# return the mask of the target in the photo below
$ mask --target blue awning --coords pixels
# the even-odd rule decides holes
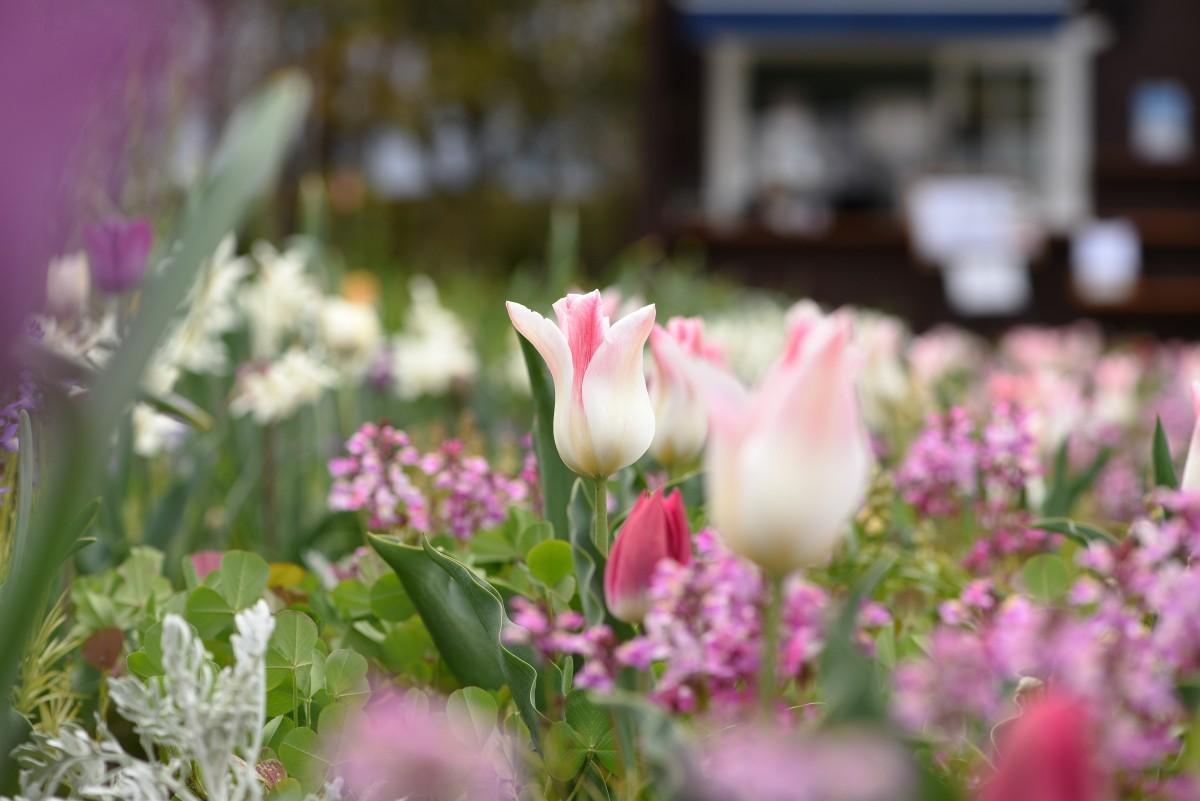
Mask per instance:
[[[725,34],[775,38],[814,35],[831,35],[843,37],[893,35],[932,38],[1052,33],[1070,16],[1070,0],[676,0],[689,36],[702,41]]]

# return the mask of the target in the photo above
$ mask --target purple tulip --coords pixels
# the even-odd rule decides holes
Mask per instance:
[[[94,284],[102,291],[113,294],[122,293],[138,285],[144,275],[153,240],[153,230],[148,220],[142,219],[128,220],[113,218],[85,228],[84,237]]]

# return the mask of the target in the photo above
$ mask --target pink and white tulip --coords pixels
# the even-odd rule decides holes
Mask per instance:
[[[1181,491],[1194,492],[1200,491],[1200,381],[1193,381],[1192,386],[1192,394],[1193,410],[1195,414],[1195,422],[1180,486]]]
[[[647,451],[654,436],[655,419],[644,376],[643,350],[655,322],[655,305],[646,305],[611,325],[604,311],[599,291],[583,294],[569,294],[553,305],[558,325],[518,303],[507,301],[507,310],[515,328],[537,349],[549,368],[555,385],[554,436],[559,455],[570,469],[581,476],[604,478],[635,462]]]
[[[635,503],[617,536],[605,567],[604,586],[607,605],[614,616],[627,622],[640,622],[650,607],[649,589],[660,561],[668,558],[684,566],[691,559],[691,540],[687,517],[680,491],[676,490],[664,497],[661,491],[643,493]]]
[[[751,394],[726,372],[694,359],[688,367],[704,391],[711,413],[710,440],[705,462],[710,518],[731,550],[759,564],[769,575],[782,576],[800,568],[821,564],[829,558],[848,522],[863,501],[869,482],[872,458],[868,435],[862,420],[856,389],[859,360],[852,344],[851,320],[845,315],[802,314],[792,318],[783,354]]]
[[[655,369],[649,387],[656,422],[655,435],[650,447],[650,454],[661,464],[667,467],[692,464],[702,453],[708,433],[708,412],[705,402],[687,371],[685,362],[686,358],[699,358],[718,365],[724,363],[721,348],[704,340],[702,319],[677,317],[669,321],[666,328],[656,325],[650,336],[650,347]]]

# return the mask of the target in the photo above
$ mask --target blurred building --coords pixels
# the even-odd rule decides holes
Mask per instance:
[[[1196,134],[1200,60],[1193,51],[1200,31],[1200,4],[1192,0],[684,0],[656,0],[649,30],[649,71],[645,104],[644,226],[676,246],[700,243],[715,266],[829,302],[864,302],[902,313],[920,326],[946,319],[969,319],[982,328],[1025,318],[1059,322],[1087,314],[1120,326],[1200,332],[1200,146]]]

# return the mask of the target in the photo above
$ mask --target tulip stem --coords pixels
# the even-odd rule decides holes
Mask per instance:
[[[595,483],[595,498],[594,502],[595,522],[593,536],[595,544],[601,555],[607,558],[609,550],[609,536],[607,514],[607,478],[596,478]]]
[[[767,598],[763,616],[762,645],[760,656],[758,687],[760,708],[765,719],[769,720],[773,719],[776,690],[776,667],[778,662],[783,590],[783,578],[778,576],[768,576],[767,581]]]

